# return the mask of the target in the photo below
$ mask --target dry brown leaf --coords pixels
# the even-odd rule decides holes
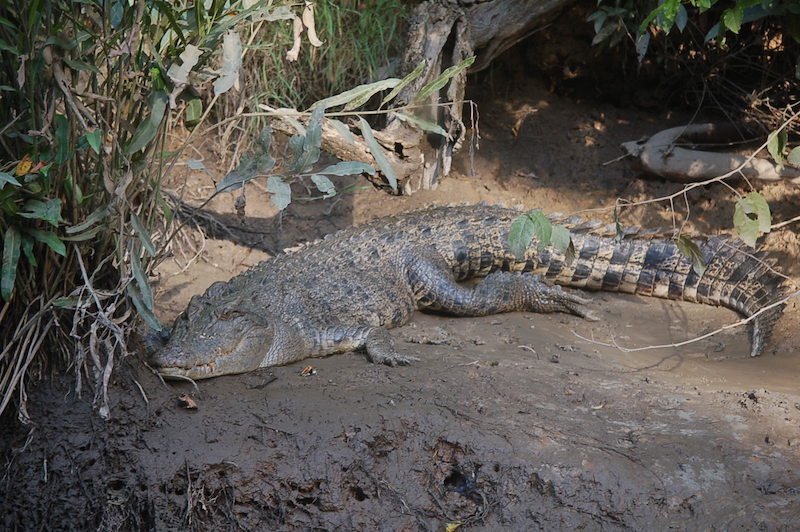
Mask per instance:
[[[302,34],[303,28],[303,24],[299,17],[293,16],[293,25],[294,39],[292,48],[287,52],[286,57],[288,61],[293,62],[297,60],[299,56],[301,41],[300,39]]]
[[[19,162],[16,167],[14,174],[19,177],[28,174],[32,166],[32,160],[29,154],[25,154]]]
[[[187,394],[182,394],[179,398],[182,404],[185,409],[197,409],[198,407],[197,403],[194,398]]]
[[[306,2],[302,17],[302,21],[307,29],[307,34],[310,44],[316,47],[320,47],[323,43],[319,39],[316,33],[315,27],[314,10],[313,12],[314,6],[312,2]]]

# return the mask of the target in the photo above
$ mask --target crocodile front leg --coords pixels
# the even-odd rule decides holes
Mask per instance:
[[[523,311],[544,313],[557,312],[571,313],[590,320],[596,320],[595,316],[589,310],[581,307],[590,301],[576,295],[563,291],[560,287],[546,283],[539,276],[529,273],[494,272],[490,274],[480,283],[473,287],[464,286],[458,283],[443,259],[431,258],[431,253],[418,253],[408,260],[406,271],[409,282],[417,301],[418,307],[441,311],[460,316],[483,316],[506,312]]]
[[[392,338],[386,330],[380,327],[364,326],[352,326],[336,325],[317,330],[315,337],[312,341],[314,345],[313,356],[325,356],[339,353],[364,349],[371,362],[392,366],[407,365],[419,359],[412,356],[402,355],[397,352]]]

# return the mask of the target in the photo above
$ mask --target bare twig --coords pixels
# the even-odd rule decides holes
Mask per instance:
[[[576,337],[591,344],[617,348],[619,350],[626,353],[667,348],[676,348],[691,344],[709,338],[727,330],[733,329],[754,321],[760,315],[768,311],[785,304],[790,300],[796,297],[800,296],[800,290],[798,290],[766,306],[747,318],[743,318],[734,323],[728,324],[705,334],[682,341],[668,344],[649,345],[638,347],[627,347],[620,345],[612,336],[612,343],[601,342],[584,336],[578,333],[574,330],[571,331]]]

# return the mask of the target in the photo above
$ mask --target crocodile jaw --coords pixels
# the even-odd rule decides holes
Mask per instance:
[[[149,361],[159,374],[166,378],[206,379],[223,375],[243,373],[259,369],[273,339],[272,328],[262,323],[256,323],[243,317],[238,317],[232,320],[219,320],[212,323],[200,333],[192,333],[192,328],[175,327],[170,338],[157,347],[150,340]]]

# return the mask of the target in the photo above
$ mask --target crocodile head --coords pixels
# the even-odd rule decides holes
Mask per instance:
[[[272,342],[273,330],[265,318],[249,310],[243,309],[239,302],[210,297],[206,295],[193,297],[187,309],[176,320],[170,333],[153,334],[144,340],[150,364],[164,377],[202,379],[251,371],[259,368]]]

